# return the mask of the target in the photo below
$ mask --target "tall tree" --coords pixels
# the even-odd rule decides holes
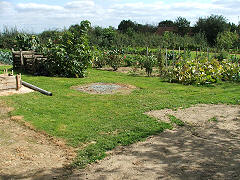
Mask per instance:
[[[165,20],[160,22],[159,21],[158,27],[171,27],[175,26],[174,22],[170,20]]]
[[[190,20],[189,22],[186,18],[182,17],[178,17],[175,21],[174,23],[175,25],[178,29],[178,33],[182,36],[187,35],[185,34],[189,33],[190,29]]]
[[[122,20],[118,26],[118,30],[122,32],[123,33],[129,32],[128,31],[129,28],[135,31],[136,31],[136,25],[133,21],[129,20]]]
[[[225,17],[217,15],[211,15],[211,16],[204,18],[199,18],[194,27],[194,31],[198,33],[198,32],[203,33],[205,34],[208,41],[210,45],[214,45],[216,44],[216,40],[218,33],[224,32],[224,31],[228,29],[229,26]]]

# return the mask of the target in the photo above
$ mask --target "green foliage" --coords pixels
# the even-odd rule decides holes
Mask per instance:
[[[155,56],[151,55],[149,56],[143,56],[146,58],[143,58],[143,67],[144,67],[146,72],[149,77],[151,76],[153,69],[153,68],[156,64],[157,62],[157,58]]]
[[[238,34],[235,32],[226,31],[219,33],[217,36],[217,47],[220,49],[230,50],[229,49],[234,47],[234,46],[237,42],[239,38]]]
[[[227,51],[223,50],[222,51],[214,56],[214,58],[215,58],[220,61],[224,61],[223,60],[228,58],[229,54]]]
[[[218,121],[217,117],[212,117],[214,118],[211,118],[207,121],[212,122],[218,122]]]
[[[4,64],[12,64],[13,59],[12,58],[12,53],[10,51],[6,50],[4,50],[0,49],[0,62]]]
[[[174,27],[175,25],[173,21],[169,20],[165,20],[160,22],[159,21],[158,27]]]
[[[189,33],[190,29],[190,24],[191,22],[187,20],[188,19],[182,17],[178,17],[175,21],[174,23],[175,25],[178,29],[178,34],[181,34],[179,35],[184,36],[188,33]]]
[[[204,18],[199,18],[194,27],[194,31],[197,32],[203,33],[205,34],[209,44],[211,45],[215,45],[218,33],[220,33],[226,31],[228,28],[228,26],[226,18],[222,16],[216,15],[211,15],[211,16]]]
[[[20,33],[22,34],[18,34],[16,38],[16,50],[22,49],[24,51],[32,50],[34,51],[38,51],[40,48],[40,41],[38,37],[34,35],[30,35],[24,34]]]
[[[107,63],[106,61],[106,57],[104,53],[102,52],[104,51],[97,50],[95,49],[93,53],[93,67],[100,68],[104,67]]]
[[[64,31],[61,36],[53,41],[50,38],[48,45],[43,51],[44,55],[47,57],[47,61],[45,61],[43,65],[48,75],[52,76],[79,77],[83,77],[86,75],[86,71],[87,67],[91,64],[92,58],[92,54],[91,49],[88,43],[87,32],[90,27],[90,22],[86,21],[82,21],[79,27],[78,32]]]
[[[122,64],[123,66],[123,51],[121,50],[115,49],[113,50],[109,50],[104,52],[104,54],[106,58],[107,65],[111,66],[115,72]]]
[[[117,31],[112,27],[107,28],[95,27],[96,28],[92,28],[89,33],[90,37],[90,41],[91,45],[97,47],[101,49],[111,49],[115,47],[116,47],[116,43],[115,43],[117,35]]]
[[[223,80],[230,81],[240,81],[240,67],[238,63],[230,61],[231,60],[223,60],[221,63],[223,68],[222,75],[223,76]]]
[[[221,62],[213,58],[208,60],[207,58],[201,58],[200,60],[196,59],[191,59],[185,60],[181,59],[177,61],[175,66],[169,66],[165,73],[165,77],[171,82],[176,82],[184,84],[205,84],[214,83],[218,82],[222,80],[231,81],[239,81],[240,77],[239,76],[240,69],[237,63],[234,63],[228,60],[224,60]]]
[[[12,28],[4,27],[3,32],[0,32],[0,48],[5,49],[10,49],[14,47],[16,43],[16,38],[19,33],[16,27]]]

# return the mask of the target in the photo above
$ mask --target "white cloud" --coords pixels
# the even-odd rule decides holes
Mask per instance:
[[[207,2],[203,2],[199,0],[191,1],[190,0],[177,2],[156,1],[152,3],[144,1],[140,1],[133,3],[124,3],[120,0],[106,0],[100,4],[99,1],[93,0],[76,0],[60,5],[54,5],[33,3],[21,3],[15,4],[0,0],[0,24],[12,26],[16,25],[22,28],[38,32],[50,28],[61,28],[69,26],[69,25],[78,23],[82,20],[89,19],[93,25],[108,26],[116,26],[124,19],[130,19],[142,23],[157,23],[163,20],[170,19],[174,20],[176,17],[181,16],[185,17],[194,23],[198,17],[204,17],[213,14],[219,14],[224,16],[231,21],[237,23],[240,10],[239,4],[240,0],[214,0]]]
[[[64,8],[60,6],[56,6],[43,4],[29,3],[24,3],[26,4],[21,3],[16,5],[16,10],[25,11],[60,11],[64,10]]]

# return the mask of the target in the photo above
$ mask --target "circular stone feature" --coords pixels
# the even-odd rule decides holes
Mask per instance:
[[[132,89],[133,90],[137,88],[134,86],[121,84],[105,83],[94,83],[83,86],[79,86],[71,87],[74,89],[85,92],[92,94],[114,94],[116,93],[127,94],[131,93]]]

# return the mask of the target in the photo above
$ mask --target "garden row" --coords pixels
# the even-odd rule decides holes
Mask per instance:
[[[151,76],[154,67],[157,67],[159,70],[159,76],[171,82],[176,82],[186,84],[204,84],[215,83],[219,81],[240,81],[240,61],[238,57],[234,55],[229,57],[224,53],[216,53],[212,54],[205,52],[197,52],[193,58],[191,51],[177,51],[168,51],[158,50],[157,55],[150,54],[146,51],[146,55],[132,54],[126,54],[122,51],[116,50],[110,50],[108,51],[97,51],[95,54],[94,63],[93,61],[95,67],[101,68],[105,66],[111,66],[115,70],[122,66],[127,66],[132,67],[133,71],[138,68],[145,69],[147,75]]]

